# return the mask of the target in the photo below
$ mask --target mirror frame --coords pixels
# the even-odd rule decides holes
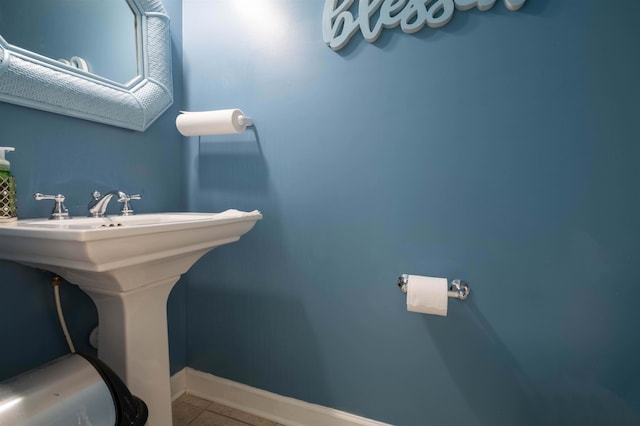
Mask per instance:
[[[0,101],[144,132],[173,102],[173,94],[170,21],[161,0],[127,0],[136,16],[137,31],[140,36],[137,47],[139,75],[125,84],[120,84],[29,51],[9,44],[0,35]]]

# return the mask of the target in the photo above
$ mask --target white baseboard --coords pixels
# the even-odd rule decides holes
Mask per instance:
[[[186,368],[174,374],[170,379],[172,401],[174,401],[184,394],[185,394],[187,390],[186,381]]]
[[[174,400],[185,393],[228,406],[289,426],[331,425],[336,426],[389,426],[388,424],[369,419],[338,410],[279,395],[186,367],[171,377],[171,392]]]

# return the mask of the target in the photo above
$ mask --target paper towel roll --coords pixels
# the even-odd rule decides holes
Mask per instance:
[[[248,119],[240,109],[227,109],[225,110],[220,110],[197,112],[185,112],[180,114],[176,119],[176,127],[183,136],[195,136],[225,134],[233,134],[242,133],[246,128]]]
[[[448,282],[446,278],[428,277],[423,276],[409,275],[407,285],[407,311],[446,316],[448,304]]]

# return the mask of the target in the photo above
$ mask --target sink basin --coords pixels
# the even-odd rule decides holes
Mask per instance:
[[[86,230],[119,227],[146,227],[156,225],[162,225],[209,221],[213,220],[220,223],[234,221],[240,218],[257,216],[260,212],[243,212],[236,210],[228,210],[221,213],[161,213],[141,214],[129,216],[109,216],[100,218],[88,217],[74,218],[65,220],[31,219],[7,223],[6,228],[18,228],[32,230],[53,229],[57,234],[74,235],[80,235],[76,233],[64,231],[69,230]]]
[[[28,219],[0,226],[0,237],[4,243],[0,245],[0,259],[11,260],[57,273],[69,281],[82,287],[94,287],[119,291],[126,291],[139,287],[150,280],[148,274],[163,275],[181,275],[203,254],[215,247],[238,240],[240,236],[249,231],[262,216],[258,211],[246,212],[228,210],[221,213],[162,213],[96,218],[75,218],[64,220]],[[144,263],[147,267],[155,264],[154,271],[144,270],[144,280],[134,273]],[[178,262],[183,266],[171,264]]]
[[[125,382],[133,393],[144,400],[149,408],[149,424],[153,426],[172,425],[166,309],[167,297],[178,279],[204,254],[216,247],[236,241],[251,229],[262,216],[259,211],[247,212],[228,210],[220,213],[164,213],[98,218],[74,218],[60,221],[56,220],[31,219],[0,225],[0,259],[9,260],[56,273],[87,292],[97,306],[99,318],[99,343],[98,356],[110,366]]]

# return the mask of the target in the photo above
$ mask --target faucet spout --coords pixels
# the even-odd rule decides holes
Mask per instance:
[[[92,195],[93,197],[88,206],[89,212],[89,217],[104,217],[107,207],[112,197],[115,195],[117,195],[119,199],[127,195],[122,192],[118,190],[114,190],[102,195],[98,191],[94,191]]]

